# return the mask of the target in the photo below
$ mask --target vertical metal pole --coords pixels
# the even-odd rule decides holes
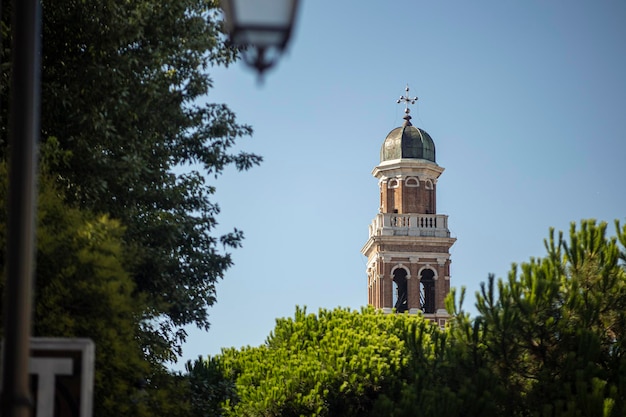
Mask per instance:
[[[33,409],[29,386],[28,370],[32,307],[32,287],[34,268],[34,247],[36,195],[36,150],[39,134],[39,127],[41,19],[41,8],[39,0],[12,0],[12,34],[12,75],[9,129],[10,159],[8,206],[7,252],[4,322],[5,334],[2,369],[2,417],[28,417]]]

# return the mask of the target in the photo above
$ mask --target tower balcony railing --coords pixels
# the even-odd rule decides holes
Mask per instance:
[[[379,213],[374,219],[369,228],[369,236],[408,236],[431,237],[441,237],[446,238],[450,237],[450,232],[448,228],[448,216],[440,214],[408,214],[386,213]]]

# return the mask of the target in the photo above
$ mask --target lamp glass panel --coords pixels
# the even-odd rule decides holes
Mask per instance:
[[[243,27],[250,25],[257,26],[282,27],[287,28],[291,24],[290,20],[292,15],[292,11],[294,4],[294,0],[233,0],[235,18],[237,19],[236,26]]]
[[[242,30],[235,34],[233,40],[236,44],[243,45],[253,45],[261,47],[267,47],[276,46],[282,44],[285,36],[285,30],[277,31],[245,30]]]

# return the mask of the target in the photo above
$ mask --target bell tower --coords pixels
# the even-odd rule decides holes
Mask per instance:
[[[387,136],[381,148],[379,165],[374,168],[372,175],[378,179],[380,194],[379,211],[369,228],[369,238],[361,251],[367,258],[368,304],[387,312],[408,312],[413,314],[420,313],[442,326],[449,316],[445,309],[444,300],[450,290],[450,248],[457,239],[450,237],[447,215],[437,213],[436,196],[438,178],[445,169],[436,164],[434,142],[428,133],[412,125],[409,104],[414,104],[418,97],[410,98],[408,85],[405,96],[400,97],[398,103],[405,102],[405,113],[403,126],[393,129]]]

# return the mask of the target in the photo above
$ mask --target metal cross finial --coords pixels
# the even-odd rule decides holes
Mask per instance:
[[[405,114],[409,114],[410,113],[410,109],[408,107],[409,103],[411,104],[415,104],[415,103],[418,99],[418,97],[412,97],[414,98],[409,97],[409,88],[408,83],[405,89],[406,93],[406,95],[405,96],[401,96],[397,101],[397,103],[405,102]]]

